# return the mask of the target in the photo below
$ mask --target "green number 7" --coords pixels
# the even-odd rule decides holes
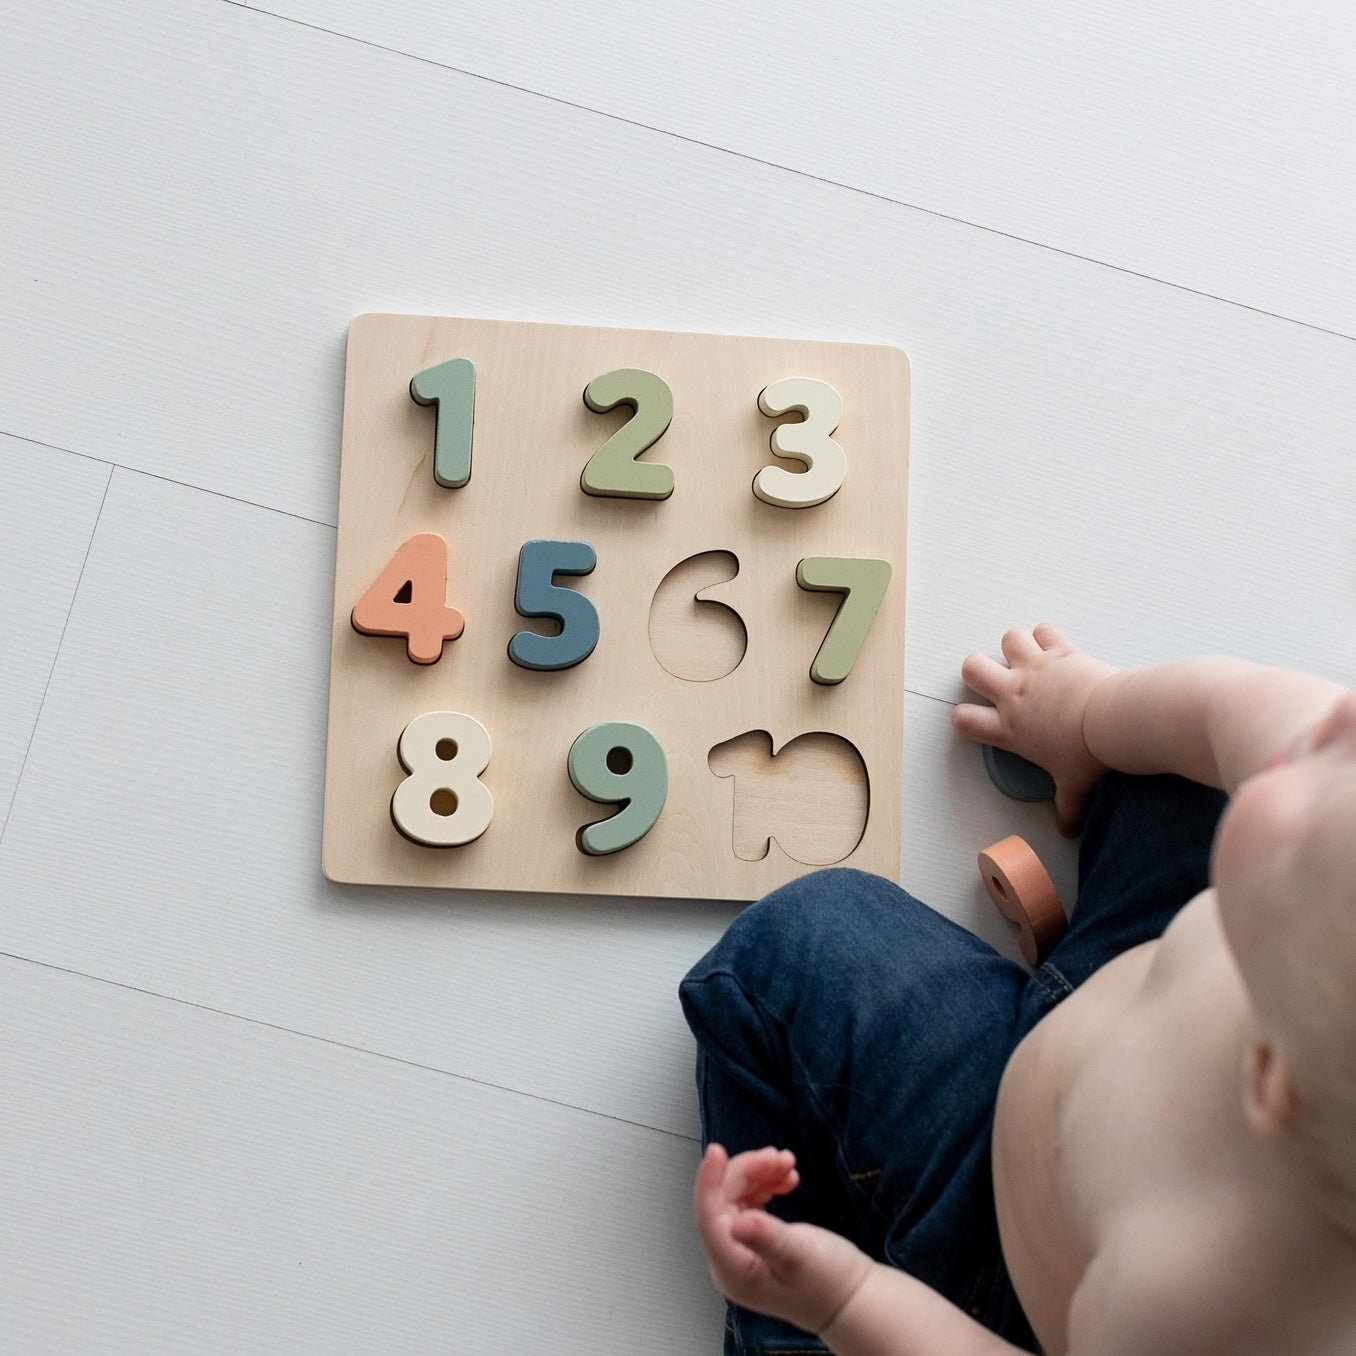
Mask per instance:
[[[810,678],[820,685],[834,685],[846,678],[861,650],[891,578],[891,566],[888,561],[870,558],[838,557],[806,557],[799,562],[796,572],[797,585],[808,591],[839,592],[843,598],[810,668]]]

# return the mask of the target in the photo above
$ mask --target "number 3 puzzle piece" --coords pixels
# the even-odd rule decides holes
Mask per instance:
[[[802,422],[779,425],[771,434],[770,447],[776,456],[801,462],[804,469],[796,473],[779,466],[765,466],[753,481],[753,494],[768,504],[790,509],[814,507],[830,499],[842,486],[848,466],[843,448],[832,438],[843,416],[843,401],[837,389],[817,378],[791,377],[772,382],[758,395],[759,409],[770,418],[793,412],[801,414]]]
[[[434,533],[420,533],[407,539],[354,606],[350,619],[355,630],[366,635],[407,637],[407,655],[412,662],[428,665],[439,661],[444,641],[459,638],[464,628],[464,614],[446,604],[447,546],[444,537]]]

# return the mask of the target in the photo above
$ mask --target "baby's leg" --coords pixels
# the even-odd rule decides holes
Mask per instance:
[[[1027,972],[884,879],[840,868],[803,877],[747,909],[683,982],[680,998],[697,1043],[704,1140],[721,1142],[733,1152],[772,1143],[795,1151],[804,1185],[771,1208],[787,1219],[807,1219],[845,1234],[871,1255],[909,1270],[960,1305],[992,1321],[999,1293],[1006,1294],[993,1205],[988,1143],[998,1082],[1012,1047]],[[786,1325],[732,1308],[727,1352],[821,1350],[816,1342]]]
[[[1036,974],[1041,987],[1066,992],[1084,982],[1099,967],[1130,948],[1159,937],[1177,912],[1208,885],[1210,852],[1216,826],[1227,799],[1223,792],[1172,775],[1141,777],[1113,773],[1104,778],[1093,794],[1080,848],[1079,887],[1069,929]]]

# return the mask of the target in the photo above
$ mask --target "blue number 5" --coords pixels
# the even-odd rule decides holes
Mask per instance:
[[[596,563],[595,549],[585,542],[534,540],[524,543],[520,551],[514,606],[521,616],[554,618],[561,626],[558,634],[544,635],[527,630],[519,631],[509,640],[509,658],[519,666],[536,670],[559,670],[579,664],[591,654],[599,639],[599,618],[591,601],[573,589],[554,584],[555,575],[583,576],[592,572]]]

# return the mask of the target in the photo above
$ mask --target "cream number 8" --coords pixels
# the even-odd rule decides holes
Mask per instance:
[[[491,760],[491,740],[483,724],[464,713],[441,711],[419,715],[404,728],[398,743],[398,758],[409,775],[395,789],[390,806],[391,819],[400,832],[417,843],[433,847],[465,845],[484,834],[493,816],[493,799],[487,787],[477,779]]]

